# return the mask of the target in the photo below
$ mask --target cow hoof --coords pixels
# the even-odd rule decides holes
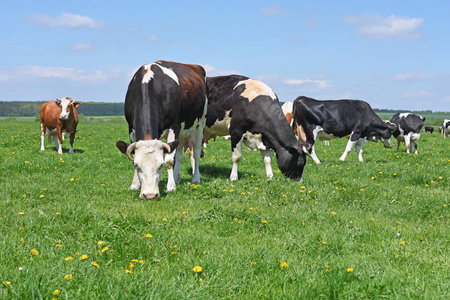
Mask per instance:
[[[238,179],[238,177],[236,176],[230,176],[230,180],[233,181],[239,180]]]
[[[176,190],[176,187],[167,187],[166,191],[167,193],[172,192]]]

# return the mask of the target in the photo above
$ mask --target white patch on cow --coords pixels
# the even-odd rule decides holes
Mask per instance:
[[[247,148],[248,150],[252,151],[263,150],[267,150],[266,146],[262,143],[262,134],[258,133],[259,134],[252,134],[252,133],[248,131],[242,136],[242,141]]]
[[[145,71],[146,71],[143,77],[142,83],[147,83],[153,78],[154,74],[152,70],[151,71],[151,66],[154,64],[149,64],[144,66]]]
[[[249,103],[257,97],[262,95],[264,96],[268,96],[275,100],[277,99],[275,93],[265,84],[263,82],[252,79],[249,79],[238,82],[237,85],[233,88],[235,89],[242,84],[245,85],[245,89],[240,95],[248,99]]]
[[[399,116],[401,118],[405,118],[410,115],[412,114],[410,113],[400,113]]]
[[[137,141],[136,140],[136,134],[134,129],[132,129],[132,131],[129,136],[130,137],[130,141],[133,142]]]
[[[165,74],[175,81],[179,86],[179,82],[178,77],[172,69],[164,67],[156,63],[157,66],[160,67],[164,74]]]
[[[210,127],[209,128],[205,127],[205,133],[212,135],[220,136],[224,136],[229,135],[229,128],[231,120],[230,116],[231,110],[227,111],[226,110],[225,116],[223,120],[218,120]]]

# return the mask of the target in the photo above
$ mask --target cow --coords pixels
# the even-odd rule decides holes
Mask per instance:
[[[397,125],[397,129],[393,132],[393,136],[397,139],[397,151],[399,151],[400,144],[403,142],[406,144],[406,152],[408,153],[412,152],[412,148],[414,147],[416,156],[418,154],[417,147],[417,142],[420,137],[420,132],[424,124],[426,118],[410,113],[397,113],[391,118],[391,122]]]
[[[241,148],[243,144],[252,151],[260,150],[266,169],[266,174],[269,179],[273,177],[273,172],[271,166],[271,155],[270,150],[274,151],[280,171],[287,177],[301,180],[306,162],[306,156],[307,150],[304,145],[299,144],[282,111],[276,94],[263,82],[239,75],[227,75],[229,76],[206,77],[208,106],[204,136],[206,140],[212,137],[230,135],[233,165],[229,180],[234,181],[238,179],[238,165],[242,157]]]
[[[442,130],[441,133],[444,138],[447,138],[449,136],[450,132],[450,120],[448,119],[444,119],[442,127],[441,126]]]
[[[70,141],[70,148],[69,153],[74,153],[73,146],[78,123],[78,116],[76,108],[80,106],[81,104],[68,97],[64,97],[55,101],[49,101],[43,104],[40,109],[41,146],[41,151],[45,151],[44,142],[46,132],[50,140],[53,137],[58,154],[62,154],[62,145],[64,138],[64,134],[65,132],[69,133]]]
[[[428,133],[432,134],[434,131],[434,127],[429,126],[425,126],[424,128],[424,132],[427,133]]]
[[[184,147],[193,147],[193,183],[200,183],[199,163],[202,143],[202,137],[205,121],[207,105],[206,96],[205,70],[201,66],[160,60],[154,63],[141,66],[134,75],[127,89],[124,107],[131,144],[120,141],[116,143],[117,148],[134,163],[135,170],[130,190],[136,190],[140,188],[140,199],[155,199],[160,196],[159,185],[162,167],[165,163],[168,172],[167,193],[176,190],[176,183],[180,183],[180,165]],[[167,143],[161,140],[166,139]]]
[[[292,114],[293,110],[293,103],[291,102],[286,102],[281,106],[282,110],[282,111],[286,118],[289,124],[292,126],[293,118]]]
[[[318,165],[320,162],[314,150],[314,144],[318,137],[327,139],[336,138],[340,138],[350,135],[346,148],[339,160],[344,161],[348,153],[355,147],[360,162],[363,162],[362,151],[362,145],[368,140],[372,140],[373,137],[380,138],[386,148],[392,148],[393,146],[390,138],[397,125],[391,123],[382,121],[375,113],[371,107],[367,102],[360,100],[329,100],[321,101],[311,98],[303,96],[299,96],[294,102],[293,115],[294,113],[294,130],[296,130],[300,139],[310,145],[311,156]]]

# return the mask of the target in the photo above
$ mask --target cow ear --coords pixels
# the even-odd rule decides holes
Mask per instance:
[[[117,148],[124,154],[126,154],[128,146],[130,145],[122,141],[118,141],[116,144]]]
[[[73,106],[76,108],[80,106],[82,104],[78,102],[73,102]]]
[[[55,102],[60,108],[61,106],[61,100],[60,99],[56,99],[56,102]]]
[[[171,150],[170,153],[171,153],[178,147],[179,141],[178,139],[170,143],[168,143],[168,144]],[[168,153],[167,149],[165,147],[164,149],[164,153]]]
[[[423,117],[422,121],[425,122],[426,118],[427,117]]]

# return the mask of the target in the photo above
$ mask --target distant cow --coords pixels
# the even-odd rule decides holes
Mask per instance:
[[[443,122],[442,129],[441,133],[444,138],[447,138],[449,136],[450,132],[450,121],[449,119],[445,119]]]
[[[408,153],[412,152],[412,146],[415,150],[415,154],[418,154],[417,147],[417,142],[420,137],[420,132],[424,124],[426,118],[410,113],[397,113],[392,117],[391,122],[397,125],[397,129],[393,132],[393,136],[397,139],[397,152],[399,149],[401,142],[405,142],[407,154]]]
[[[49,138],[53,137],[56,149],[60,155],[62,152],[62,145],[64,138],[64,133],[67,132],[70,136],[70,148],[69,153],[73,153],[73,145],[75,137],[75,133],[77,132],[78,116],[76,109],[81,104],[68,97],[66,97],[55,101],[49,101],[43,104],[40,109],[41,144],[41,151],[45,150],[44,144],[45,134],[46,132]]]
[[[134,162],[135,171],[134,176],[130,189],[135,190],[141,188],[140,197],[144,199],[153,199],[159,197],[159,186],[161,170],[165,163],[168,173],[167,192],[173,191],[180,180],[180,166],[183,153],[183,147],[192,147],[194,152],[193,182],[200,182],[199,162],[201,150],[204,125],[207,106],[206,97],[205,71],[202,66],[163,61],[158,61],[154,63],[141,66],[135,74],[128,87],[124,106],[126,119],[128,123],[131,144],[120,141],[115,145]],[[167,137],[167,143],[160,140]],[[167,153],[164,160],[163,153]]]
[[[427,133],[428,133],[432,134],[434,130],[434,128],[429,126],[425,126],[424,128],[424,132]]]
[[[230,180],[238,180],[238,165],[242,157],[241,148],[242,142],[252,151],[260,150],[266,167],[266,174],[268,178],[272,178],[271,157],[271,148],[275,153],[279,168],[285,176],[301,180],[306,160],[306,149],[299,144],[282,111],[277,96],[268,86],[261,82],[244,76],[236,75],[229,76],[207,77],[207,88],[208,108],[205,132],[205,138],[230,135],[231,139],[232,158],[233,164]]]
[[[396,124],[387,123],[383,121],[377,116],[368,103],[360,100],[334,100],[320,101],[303,96],[299,96],[294,102],[294,129],[298,131],[298,135],[302,141],[304,139],[308,144],[312,145],[311,150],[311,156],[318,165],[320,161],[315,153],[314,146],[316,140],[321,135],[327,139],[336,138],[341,138],[350,135],[345,151],[339,160],[344,161],[348,153],[355,147],[360,162],[363,162],[362,153],[362,146],[366,141],[375,137],[380,138],[387,149],[393,146],[390,138],[396,127]]]

